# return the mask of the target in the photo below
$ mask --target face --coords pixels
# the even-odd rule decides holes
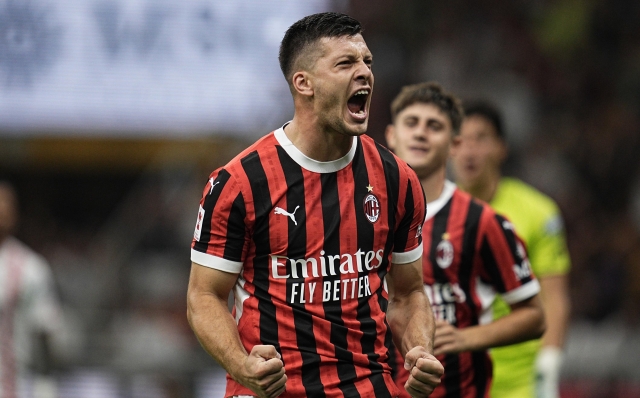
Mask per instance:
[[[436,105],[424,103],[415,103],[403,109],[396,117],[395,123],[387,128],[386,137],[388,145],[398,156],[409,164],[416,172],[419,178],[425,178],[437,171],[445,168],[448,157],[453,136],[452,125],[448,115],[442,111]]]
[[[488,184],[492,179],[500,177],[500,167],[506,156],[506,145],[499,137],[494,127],[485,117],[474,115],[465,118],[461,126],[460,138],[452,150],[453,165],[457,181],[464,187],[473,187]]]
[[[364,134],[367,129],[370,105],[374,79],[371,69],[372,63],[372,56],[362,36],[358,34],[352,37],[346,36],[321,39],[319,45],[319,55],[313,67],[308,71],[310,90],[314,105],[314,113],[321,125],[328,130],[351,136]]]

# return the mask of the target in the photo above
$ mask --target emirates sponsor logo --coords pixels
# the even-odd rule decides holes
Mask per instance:
[[[371,296],[372,292],[370,284],[369,275],[357,276],[361,273],[374,270],[382,266],[384,250],[370,251],[365,252],[360,249],[353,254],[326,255],[324,251],[319,252],[321,256],[301,259],[294,259],[283,256],[271,255],[271,270],[273,279],[300,279],[350,275],[352,278],[342,277],[327,281],[320,281],[312,279],[291,283],[291,287],[287,294],[287,302],[303,304],[307,303],[348,300]]]
[[[277,279],[300,278],[334,276],[339,274],[346,275],[368,271],[378,268],[382,265],[384,250],[372,251],[365,252],[360,249],[353,254],[349,254],[325,255],[324,250],[320,251],[320,256],[302,259],[292,259],[285,256],[270,255],[272,278]]]
[[[456,303],[463,304],[466,300],[466,295],[464,291],[459,285],[458,283],[436,283],[432,285],[424,285],[425,291],[431,303],[433,313],[435,318],[440,320],[444,320],[452,324],[456,324],[457,320],[456,313]]]
[[[367,218],[371,223],[375,223],[378,219],[380,214],[380,204],[378,198],[373,194],[368,194],[364,200],[364,211]]]

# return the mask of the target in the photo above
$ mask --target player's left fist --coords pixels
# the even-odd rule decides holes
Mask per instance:
[[[405,384],[405,388],[410,395],[415,398],[428,397],[439,384],[444,373],[444,367],[440,362],[423,347],[417,346],[410,350],[405,357],[405,367],[410,373],[409,378]]]

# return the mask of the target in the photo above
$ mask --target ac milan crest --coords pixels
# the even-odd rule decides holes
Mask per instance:
[[[440,268],[446,269],[452,264],[454,255],[454,251],[452,243],[446,239],[439,242],[436,248],[436,262]]]
[[[371,223],[375,223],[378,219],[380,214],[380,204],[376,196],[372,194],[368,194],[364,200],[364,211],[367,218]]]

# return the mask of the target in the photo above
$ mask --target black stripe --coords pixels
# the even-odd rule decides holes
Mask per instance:
[[[383,257],[384,261],[380,268],[379,275],[382,279],[384,276],[380,274],[381,269],[386,272],[388,265],[388,259],[389,253],[394,249],[395,234],[396,212],[399,195],[400,185],[399,168],[396,160],[394,156],[388,149],[377,143],[376,147],[380,156],[385,176],[387,195],[387,223],[389,230],[386,238]],[[388,362],[391,367],[391,374],[395,382],[397,376],[398,366],[404,366],[396,362],[396,353],[397,349],[394,345],[391,330],[385,316],[385,325],[386,329],[385,338],[385,346],[387,349]],[[386,314],[388,306],[388,300],[382,295],[382,285],[380,291],[375,293],[378,295],[378,304]]]
[[[211,193],[206,196],[203,204],[203,208],[205,211],[203,218],[200,238],[194,245],[194,249],[201,252],[206,252],[211,236],[211,222],[214,209],[220,197],[220,195],[224,187],[230,178],[230,174],[225,169],[221,169],[218,174],[214,183],[219,182],[211,192]]]
[[[387,361],[391,369],[391,375],[394,381],[397,380],[398,366],[400,366],[397,361],[397,354],[398,350],[393,343],[391,330],[388,326],[385,335],[385,346],[388,351],[387,355],[389,356]]]
[[[474,263],[476,245],[480,218],[483,211],[483,206],[472,200],[469,204],[467,215],[465,220],[461,259],[459,274],[461,288],[465,293],[472,318],[472,325],[478,324],[478,311],[472,298],[471,291],[472,278]]]
[[[267,177],[257,151],[253,151],[240,161],[251,185],[254,206],[255,220],[253,238],[255,246],[254,271],[254,277],[255,295],[258,300],[258,308],[260,316],[259,326],[260,330],[260,339],[262,344],[275,346],[276,350],[281,353],[278,337],[278,327],[276,317],[276,311],[269,292],[269,256],[271,252],[269,226],[269,214],[273,206],[271,199]]]
[[[461,288],[465,293],[471,317],[471,325],[478,325],[478,310],[476,307],[471,294],[471,288],[474,263],[476,251],[475,251],[479,227],[479,223],[484,207],[471,199],[469,204],[464,226],[464,231],[459,275]],[[487,372],[485,359],[480,358],[487,355],[485,351],[471,352],[472,367],[474,374],[474,383],[478,391],[477,397],[483,397],[484,388],[486,387],[486,381]]]
[[[447,274],[437,263],[437,249],[438,245],[443,239],[443,234],[447,232],[448,221],[451,214],[452,200],[450,199],[443,208],[434,215],[433,226],[431,234],[431,246],[429,249],[429,257],[433,272],[434,279],[436,284],[445,284],[450,282],[450,278]],[[458,354],[447,354],[444,359],[445,373],[442,382],[443,387],[446,391],[445,395],[448,397],[460,397],[460,359]],[[433,297],[437,296],[434,289]],[[443,303],[431,303],[437,305]]]
[[[505,288],[504,282],[491,247],[486,236],[482,239],[482,245],[480,250],[480,254],[483,262],[483,266],[489,275],[490,279],[490,283],[495,287],[498,292],[503,293],[506,291],[506,286]]]
[[[517,247],[517,240],[515,234],[515,232],[512,228],[508,229],[504,228],[505,221],[511,223],[505,218],[499,214],[495,214],[495,217],[501,227],[512,254],[520,267],[522,267],[524,262],[524,258],[520,256]],[[528,276],[520,279],[521,283],[524,284],[532,280],[532,276]]]
[[[324,388],[320,378],[320,357],[317,353],[317,349],[313,326],[312,316],[306,309],[304,304],[300,302],[301,288],[306,279],[299,274],[299,278],[287,278],[287,298],[292,309],[297,342],[302,359],[301,376],[306,395],[310,397],[325,397]],[[289,218],[288,223],[288,241],[287,256],[291,259],[306,259],[306,248],[307,244],[304,178],[302,168],[295,162],[289,156],[281,146],[276,147],[287,185],[286,197],[287,201],[287,212],[294,213],[297,225]],[[287,274],[292,275],[290,262],[287,262]],[[295,284],[296,286],[297,294],[295,298],[292,291]]]
[[[364,212],[364,205],[365,199],[369,193],[366,187],[370,186],[367,167],[364,157],[364,151],[361,140],[358,140],[358,146],[352,162],[353,179],[355,184],[354,195],[354,204],[356,217],[358,249],[365,253],[374,250],[373,244],[375,237],[374,225],[367,218]],[[379,356],[375,351],[375,343],[378,337],[375,320],[371,317],[371,309],[369,303],[370,297],[364,296],[358,299],[357,319],[361,325],[362,336],[361,341],[362,352],[367,355],[369,362],[369,369],[372,373],[369,377],[374,389],[376,397],[391,397],[383,377],[383,367],[379,362]],[[364,266],[362,272],[358,272],[358,278],[368,277],[369,271]],[[377,272],[382,281],[386,273],[386,269],[381,266]],[[381,294],[379,290],[371,294]],[[380,195],[375,196],[380,200]],[[374,186],[373,195],[376,192]]]
[[[429,258],[432,266],[435,283],[447,283],[451,281],[447,274],[437,263],[437,249],[438,245],[443,239],[443,234],[447,232],[447,227],[451,209],[451,198],[443,208],[434,215],[433,226],[431,233],[431,245],[429,249]]]
[[[474,376],[473,383],[475,386],[477,391],[476,396],[479,398],[484,398],[485,389],[487,388],[487,384],[489,380],[491,371],[490,366],[487,362],[488,362],[487,351],[475,351],[471,353],[472,364],[472,368],[474,371]]]
[[[405,214],[401,221],[396,234],[394,248],[394,252],[403,252],[406,250],[409,233],[414,216],[414,204],[413,191],[411,183],[411,180],[408,180],[407,189],[404,206],[405,210]]]
[[[349,351],[347,341],[347,331],[342,318],[342,309],[340,301],[327,300],[323,304],[326,319],[331,323],[330,341],[334,346],[337,363],[337,372],[340,380],[339,387],[346,398],[359,395],[352,381],[356,378],[355,367],[353,361],[353,354]],[[340,255],[340,225],[341,221],[340,204],[337,180],[337,173],[327,173],[321,175],[322,194],[321,199],[324,229],[324,245],[325,257]],[[336,275],[329,275],[323,278],[323,283],[332,283],[340,278],[340,273],[336,271]]]
[[[223,257],[228,260],[235,261],[241,261],[244,247],[245,229],[245,224],[244,219],[246,215],[246,212],[244,200],[242,193],[239,193],[233,203],[228,219],[227,236]]]

